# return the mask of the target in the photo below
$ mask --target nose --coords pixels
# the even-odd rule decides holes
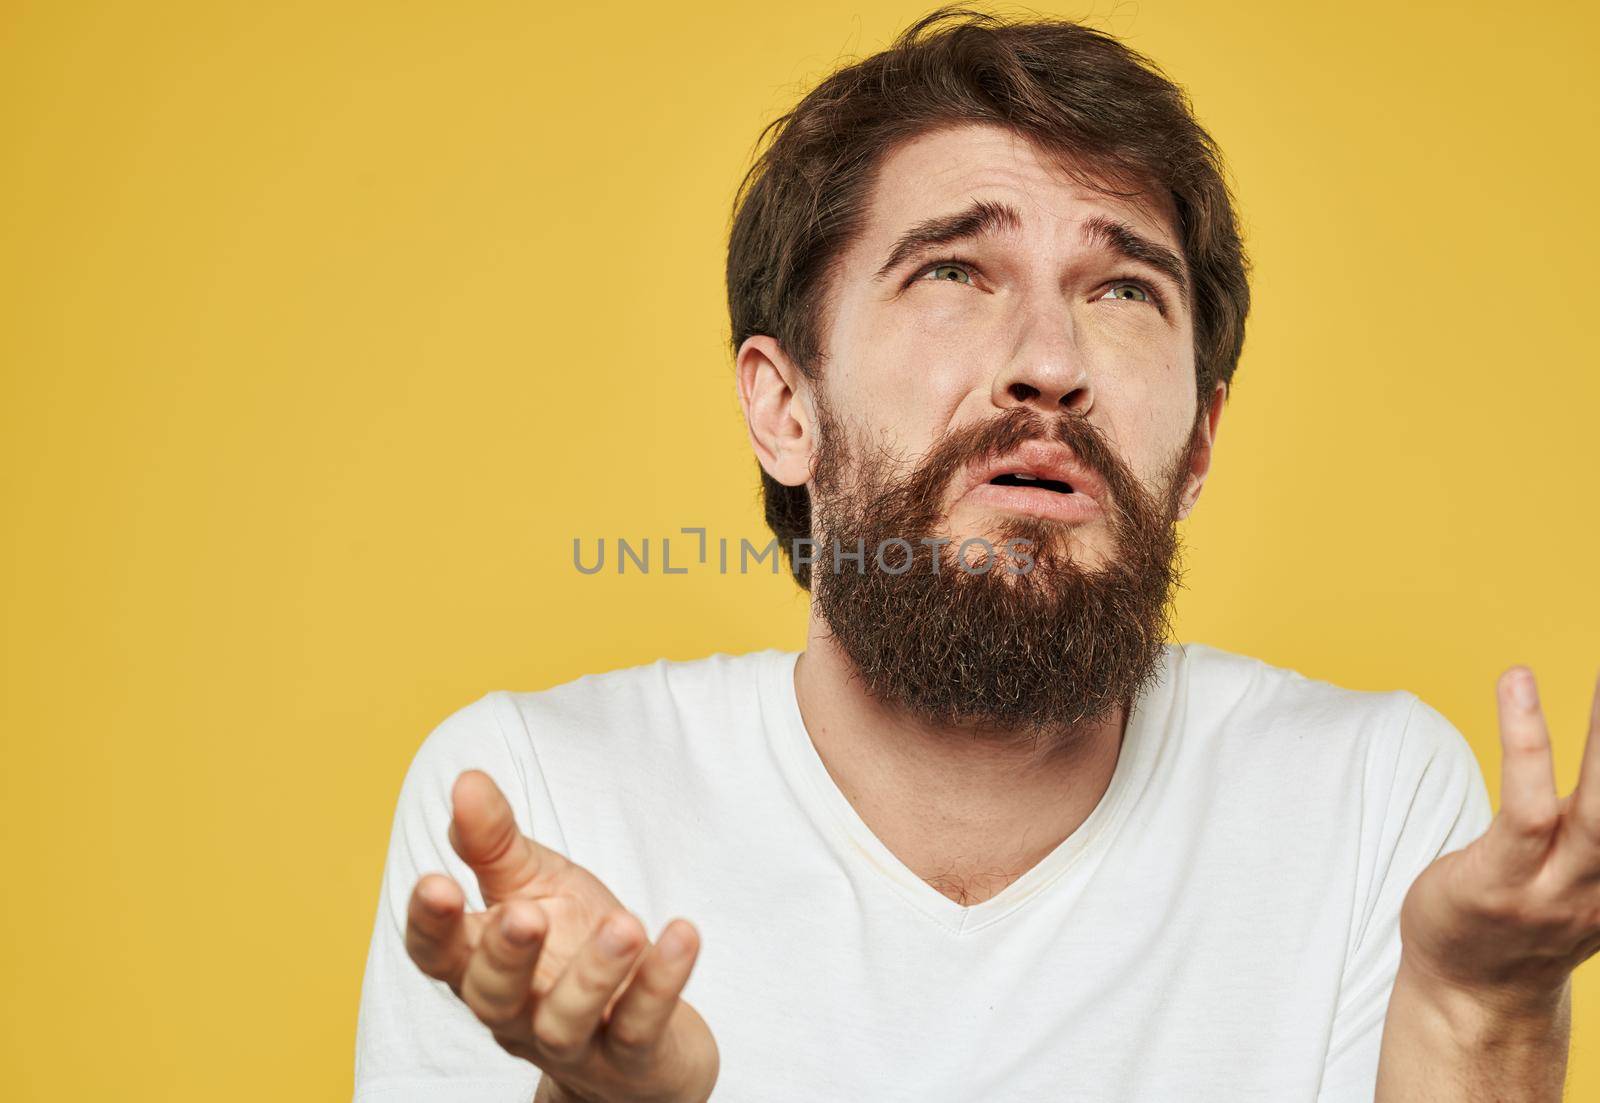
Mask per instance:
[[[1002,410],[1017,406],[1028,406],[1047,416],[1058,414],[1065,408],[1086,415],[1094,400],[1086,359],[1077,347],[1070,320],[1062,316],[1061,304],[1057,301],[1055,308],[1038,316],[1031,322],[1010,358],[994,376],[991,395],[994,405]]]

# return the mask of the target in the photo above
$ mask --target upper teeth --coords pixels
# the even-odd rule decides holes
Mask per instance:
[[[1037,481],[1037,477],[1029,474],[1018,473],[1014,473],[1014,477],[1022,480]]]

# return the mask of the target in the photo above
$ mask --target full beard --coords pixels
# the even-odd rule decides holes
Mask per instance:
[[[1081,416],[1068,414],[1051,421],[1023,406],[943,438],[909,475],[893,480],[883,464],[863,464],[847,488],[841,426],[823,409],[812,499],[813,535],[820,547],[810,575],[816,609],[872,697],[936,725],[1023,739],[1066,732],[1130,706],[1159,673],[1173,592],[1181,583],[1180,547],[1176,527],[1183,476],[1199,440],[1194,432],[1158,482],[1165,490],[1159,497],[1144,489],[1097,428]],[[1101,508],[1115,545],[1100,568],[1085,568],[1070,552],[1075,535],[1062,522],[1024,515],[1004,515],[985,536],[996,550],[985,571],[975,574],[970,553],[963,569],[957,543],[943,543],[941,497],[965,467],[1037,439],[1059,440],[1102,477],[1108,490]],[[1032,569],[1002,549],[1008,540],[1031,546]],[[834,548],[866,550],[865,563],[833,559]],[[885,557],[897,574],[881,568],[873,553],[886,541],[896,541]]]

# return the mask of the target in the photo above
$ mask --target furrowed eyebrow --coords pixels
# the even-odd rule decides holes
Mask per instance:
[[[1081,223],[1081,236],[1087,244],[1103,246],[1125,259],[1147,265],[1164,275],[1177,289],[1184,304],[1189,302],[1190,291],[1184,263],[1178,254],[1166,246],[1143,236],[1125,223],[1106,216],[1094,216]]]
[[[917,224],[897,239],[885,262],[872,278],[876,281],[883,279],[911,258],[925,250],[1021,227],[1022,218],[1013,207],[996,201],[980,200],[960,212],[932,218]],[[1140,234],[1126,223],[1107,216],[1095,216],[1082,221],[1080,235],[1087,245],[1104,247],[1124,259],[1146,265],[1163,275],[1177,290],[1185,305],[1190,300],[1190,288],[1183,259],[1170,248]]]
[[[935,217],[917,224],[898,238],[883,265],[874,276],[874,280],[881,280],[913,256],[926,249],[972,239],[989,234],[1021,228],[1022,219],[1013,207],[996,201],[978,200],[966,209],[955,214]]]

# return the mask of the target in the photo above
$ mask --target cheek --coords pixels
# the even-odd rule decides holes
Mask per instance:
[[[1196,412],[1192,362],[1168,349],[1154,356],[1148,343],[1102,359],[1096,381],[1096,405],[1111,442],[1140,482],[1152,490],[1176,451],[1186,442]]]
[[[1175,331],[1154,308],[1143,304],[1097,300],[1081,304],[1075,315],[1075,328],[1083,345],[1109,351],[1133,364],[1142,365],[1148,370],[1173,361],[1180,350]]]
[[[1137,304],[1086,303],[1077,316],[1076,328],[1081,352],[1093,358],[1093,365],[1109,388],[1113,383],[1119,389],[1171,406],[1173,396],[1192,398],[1194,371],[1192,349],[1186,346],[1187,339],[1151,309]]]
[[[920,452],[948,426],[967,395],[976,387],[988,385],[982,368],[991,361],[981,322],[968,310],[945,307],[918,312],[914,318],[884,318],[851,334],[849,346],[837,346],[829,396],[863,428],[904,455]]]

